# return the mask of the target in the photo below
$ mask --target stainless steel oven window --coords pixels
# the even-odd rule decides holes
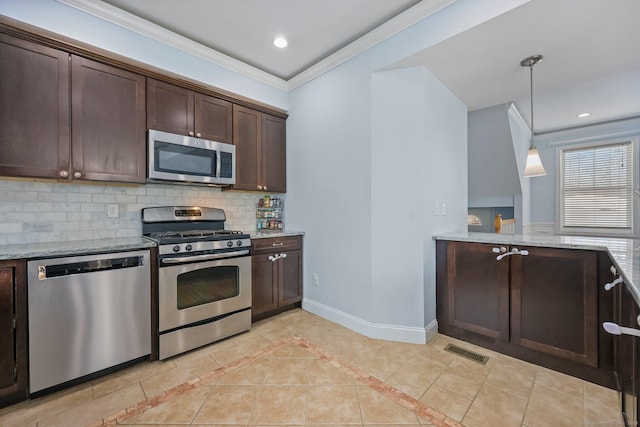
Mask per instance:
[[[177,309],[181,310],[184,309],[230,298],[236,297],[240,294],[239,269],[237,266],[217,266],[183,273],[177,276]]]

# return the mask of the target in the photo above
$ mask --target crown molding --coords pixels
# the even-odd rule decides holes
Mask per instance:
[[[299,87],[327,72],[383,41],[459,0],[424,0],[410,8],[317,63],[301,72],[288,80],[283,79],[217,51],[148,21],[101,1],[91,0],[55,0],[61,3],[145,36],[182,51],[191,54],[207,61],[278,89],[287,92]]]
[[[122,27],[153,39],[167,45],[233,71],[250,78],[284,91],[289,89],[286,81],[271,74],[224,54],[141,18],[101,1],[89,0],[57,0],[58,2],[82,11]]]
[[[445,8],[459,0],[424,0],[357,39],[348,45],[310,67],[288,80],[289,91],[301,86],[360,54],[372,47],[391,37],[407,28]]]

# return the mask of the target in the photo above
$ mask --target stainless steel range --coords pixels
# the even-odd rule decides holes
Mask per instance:
[[[250,329],[251,325],[251,275],[250,236],[237,231],[224,230],[226,216],[222,209],[202,207],[166,207],[146,208],[142,210],[142,230],[144,236],[157,242],[159,246],[158,302],[159,324],[159,358],[164,359]]]

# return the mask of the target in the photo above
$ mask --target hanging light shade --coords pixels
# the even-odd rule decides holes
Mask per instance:
[[[534,177],[547,175],[543,165],[537,148],[533,145],[534,133],[534,120],[533,97],[533,67],[543,59],[542,55],[533,55],[522,60],[520,64],[521,66],[530,68],[530,89],[531,95],[530,99],[531,113],[531,133],[530,146],[528,150],[526,164],[524,174],[525,177]]]

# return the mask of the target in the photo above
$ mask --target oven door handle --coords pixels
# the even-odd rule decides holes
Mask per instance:
[[[238,256],[247,255],[250,251],[247,249],[235,251],[215,254],[208,254],[189,256],[185,257],[167,258],[160,260],[164,264],[173,264],[186,262],[207,260],[211,260],[228,258]]]

